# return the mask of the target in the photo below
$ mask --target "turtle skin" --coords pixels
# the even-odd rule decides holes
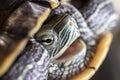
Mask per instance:
[[[105,19],[104,20],[100,20],[104,22],[100,22],[102,23],[98,25],[94,23],[99,23],[99,21],[97,22],[95,22],[95,18],[91,19],[89,23],[87,20],[87,18],[92,16],[92,15],[95,11],[98,8],[96,8],[99,4],[104,3],[105,0],[98,1],[98,2],[95,0],[90,0],[90,2],[86,1],[87,3],[85,5],[87,4],[87,6],[82,6],[81,8],[81,5],[79,6],[80,3],[76,3],[73,1],[72,0],[71,4],[67,2],[62,2],[64,3],[60,2],[62,3],[57,7],[54,9],[53,10],[51,14],[49,15],[53,15],[52,16],[66,13],[69,14],[75,19],[80,30],[81,35],[81,39],[84,40],[87,46],[87,49],[86,56],[83,61],[83,62],[78,64],[79,60],[79,56],[73,63],[74,64],[71,64],[67,70],[67,73],[65,75],[63,74],[65,71],[65,66],[64,68],[63,64],[55,64],[52,62],[50,62],[50,66],[48,74],[48,79],[53,80],[59,80],[63,79],[68,80],[73,76],[79,73],[86,67],[87,67],[87,65],[89,61],[93,56],[95,54],[93,54],[95,50],[96,43],[100,37],[97,36],[100,35],[104,33],[105,31],[105,29],[106,27],[109,29],[113,27],[108,27],[109,25],[113,25],[114,27],[114,23],[116,19],[117,18],[112,19],[113,22],[112,23],[104,27],[99,28],[102,29],[104,29],[104,30],[103,30],[98,33],[97,33],[99,29],[98,28],[95,30],[93,30],[91,26],[94,24],[98,26],[100,26],[104,23]],[[103,11],[108,8],[111,9],[107,12],[109,15],[113,15],[115,14],[113,8],[111,8],[111,4],[106,5],[103,9]],[[96,18],[100,18],[101,19],[105,17],[104,15],[102,18],[101,18],[97,16]],[[53,72],[50,72],[51,67],[52,69],[53,67]],[[57,68],[59,69],[55,70],[54,69],[54,68],[58,67]],[[103,13],[101,9],[100,11],[102,13]],[[94,28],[97,26],[93,26]],[[45,0],[46,3],[47,0]],[[84,1],[81,2],[84,3]],[[80,2],[79,0],[78,2]],[[100,13],[99,15],[101,15]],[[76,5],[77,4],[79,5]],[[75,6],[72,6],[73,5]]]
[[[22,52],[14,63],[9,70],[5,75],[5,76],[2,77],[2,80],[9,80],[7,79],[12,80],[47,80],[48,73],[49,63],[50,59],[49,61],[49,55],[46,49],[41,45],[37,42],[36,43],[35,39],[31,39],[28,43],[26,47],[23,52]]]
[[[72,76],[74,76],[80,73],[83,69],[87,68],[87,66],[90,60],[94,55],[96,49],[96,45],[98,42],[102,34],[103,34],[107,31],[111,30],[117,23],[118,17],[114,10],[112,5],[110,1],[108,0],[94,0],[86,1],[88,0],[82,1],[84,0],[79,1],[71,0],[70,3],[70,4],[67,2],[62,2],[60,6],[53,11],[53,14],[62,14],[67,13],[69,14],[75,19],[80,30],[81,35],[81,39],[84,40],[87,46],[87,50],[86,55],[82,63],[80,63],[81,61],[79,59],[80,57],[77,58],[75,62],[73,59],[73,63],[70,64],[69,67],[64,66],[64,63],[59,64],[53,63],[52,62],[50,67],[49,74],[49,80],[70,80]],[[94,69],[96,68],[91,68]],[[72,6],[73,5],[75,6]],[[105,23],[106,22],[108,23]]]

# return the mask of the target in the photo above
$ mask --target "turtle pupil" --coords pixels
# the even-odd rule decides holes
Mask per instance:
[[[46,42],[49,43],[53,40],[50,39],[47,39]]]
[[[43,44],[43,45],[48,46],[52,45],[54,41],[53,37],[45,38],[44,36],[44,38],[39,41]]]
[[[52,40],[50,39],[45,39],[47,40],[43,40],[40,42],[44,42],[51,43]]]
[[[36,39],[39,41],[37,42],[39,42],[45,46],[49,46],[53,44],[54,43],[54,39],[53,35],[46,34],[48,35],[44,34],[46,35],[37,35]]]

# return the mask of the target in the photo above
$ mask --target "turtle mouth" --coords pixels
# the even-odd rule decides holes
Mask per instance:
[[[68,61],[73,60],[77,57],[81,55],[82,56],[84,56],[86,52],[86,47],[85,43],[81,40],[79,39],[81,38],[77,38],[64,52],[58,57],[54,60],[57,62],[64,62]]]

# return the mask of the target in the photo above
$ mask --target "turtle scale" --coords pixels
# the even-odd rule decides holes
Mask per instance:
[[[2,25],[4,22],[13,11],[21,5],[24,1],[25,0],[18,0],[20,1],[16,0],[1,0],[0,5],[1,5],[0,8],[0,19],[1,17],[0,21],[0,25]]]
[[[15,79],[19,80],[17,79],[28,80],[36,80],[38,79],[43,80],[47,80],[47,75],[49,74],[47,74],[49,66],[49,55],[47,50],[41,45],[33,39],[32,39],[23,51],[14,63],[9,70],[2,78],[2,80],[17,80]],[[24,69],[28,69],[27,71]],[[34,60],[33,58],[34,56]],[[47,64],[44,64],[45,63]],[[32,67],[29,67],[30,66]],[[16,75],[13,75],[14,74]]]
[[[77,0],[76,1],[72,0],[71,1],[71,3],[80,11],[86,22],[88,26],[96,36],[98,36],[105,32],[105,30],[109,30],[116,26],[118,18],[118,16],[115,11],[113,6],[110,0],[88,0],[90,1],[86,0],[85,0],[86,2],[85,4],[84,0],[81,0],[81,2]],[[102,26],[104,27],[101,27]]]
[[[88,23],[85,23],[86,21],[86,17],[85,19],[84,13],[87,14],[85,13],[87,12],[83,12],[83,13],[74,15],[73,17],[77,20],[81,22],[79,22],[78,23],[79,26],[79,23],[84,23],[81,27],[80,25],[81,28],[83,27],[84,29],[86,25],[86,28],[88,32],[87,34],[90,33],[90,36],[86,37],[88,38],[85,38],[86,32],[85,33],[83,28],[83,30],[81,29],[81,34],[82,32],[83,31],[83,35],[82,38],[86,41],[87,39],[87,42],[91,41],[95,39],[94,36],[96,34],[93,34],[94,31],[91,31],[91,29]],[[68,2],[66,5],[66,1],[68,0],[58,0],[62,2],[58,5],[60,6],[57,5],[59,4],[54,5],[54,4],[51,5],[52,2],[47,0],[44,1],[48,3],[49,3],[52,9],[53,9],[57,10],[58,9],[58,10],[59,11],[54,11],[53,14],[57,15],[61,13],[64,14],[62,13],[67,13],[72,15],[72,13],[76,12],[76,10],[72,8],[70,10],[69,8],[71,7]],[[77,19],[78,16],[82,17],[81,18],[81,20]],[[70,75],[67,76],[71,76],[70,77],[76,74],[74,74],[74,73]],[[61,78],[59,75],[58,78],[55,79],[61,79]],[[104,3],[104,0],[100,0],[101,3],[103,1]],[[62,5],[61,9],[59,9],[57,8],[60,8],[61,4]],[[91,9],[92,8],[94,7],[87,7]],[[95,45],[93,42],[92,48],[93,46],[94,45]],[[91,33],[92,34],[92,38],[89,37],[91,37]],[[93,54],[93,53],[91,53],[91,57]],[[73,0],[72,0],[73,1],[72,6],[74,2],[75,3]],[[76,8],[79,9],[79,6]],[[66,8],[66,11],[63,10]],[[96,0],[92,0],[90,1],[94,1]],[[34,3],[34,0],[30,0],[33,1]],[[64,4],[65,6],[66,7],[63,6]],[[95,50],[91,51],[93,52]],[[89,15],[89,10],[88,13]],[[90,42],[89,44],[91,45]],[[63,68],[62,71],[64,70]],[[79,11],[81,12],[83,11]],[[85,26],[83,26],[84,24]],[[86,61],[85,63],[87,63]],[[53,75],[55,75],[54,73]],[[99,2],[98,3],[99,5]]]
[[[79,3],[82,3],[79,1],[74,5],[75,7],[78,6],[77,9],[82,13],[80,14],[76,14],[75,16],[75,12],[77,13],[76,9],[72,6],[70,5],[75,3],[73,2],[75,1],[69,2],[72,4],[62,2],[60,6],[54,10],[53,14],[62,14],[67,13],[71,15],[73,16],[71,17],[75,17],[73,18],[77,20],[75,21],[79,21],[78,24],[79,28],[81,29],[82,27],[87,29],[87,28],[91,30],[86,31],[84,35],[84,30],[82,34],[82,30],[80,31],[83,36],[81,34],[83,40],[90,42],[91,40],[92,46],[91,44],[86,42],[87,45],[93,49],[87,49],[88,53],[87,51],[86,56],[84,62],[83,62],[86,68],[89,63],[89,61],[92,56],[92,59],[96,49],[94,49],[96,45],[94,41],[94,40],[98,42],[99,39],[102,34],[108,30],[112,28],[116,25],[115,21],[117,21],[117,15],[114,10],[112,6],[110,1],[108,0],[104,1],[106,0],[99,0],[101,1],[93,0],[89,0],[92,1],[87,3],[89,4],[85,4],[81,9]],[[60,80],[64,79],[67,80],[71,78],[71,76],[66,78],[66,77],[63,73],[66,72],[63,69],[65,68],[61,66],[63,65],[57,67],[55,71],[54,68],[54,64],[55,66],[54,62],[51,66],[53,67],[53,72],[52,74],[51,71],[49,75],[50,79],[55,80]],[[95,16],[97,17],[96,18],[93,18],[93,22],[91,18],[90,20],[92,22],[89,22],[88,24],[87,19],[88,18],[94,15],[91,14],[93,14],[97,11],[96,10],[99,10],[99,13]],[[110,22],[107,22],[113,24],[111,28],[111,25],[110,24],[106,24],[105,26],[105,21],[108,21],[109,16],[115,17],[113,18],[112,18]],[[92,24],[94,24],[94,23],[98,26],[93,26],[93,28],[97,28],[94,30],[92,30]],[[69,72],[67,76],[70,75],[74,76],[75,74],[75,72],[70,71],[74,74],[73,75],[70,73]],[[104,5],[104,4],[106,5],[101,8],[103,9],[97,9],[98,7],[99,6]],[[100,14],[105,13],[103,14],[104,16],[102,17],[98,17],[97,15],[102,15]],[[91,67],[95,72],[96,68],[97,67]],[[82,22],[86,25],[81,25],[82,23]],[[91,33],[94,35],[89,35],[89,33]],[[99,25],[99,21],[103,21],[100,23]],[[100,20],[96,21],[97,18]],[[91,6],[93,7],[89,7],[89,5]],[[107,12],[107,16],[106,18],[106,14]],[[62,72],[62,75],[61,73],[60,73],[58,72]],[[79,19],[84,18],[81,20]],[[84,37],[89,36],[86,38]],[[100,26],[99,27],[99,28],[96,27]],[[64,71],[63,72],[61,71],[63,70]],[[88,8],[87,10],[85,9]],[[107,10],[109,11],[104,11]],[[77,71],[80,69],[76,70]],[[103,28],[102,26],[103,24]],[[73,67],[72,69],[74,69]],[[84,4],[84,1],[83,2]],[[76,5],[77,4],[79,5]],[[111,10],[108,10],[109,9]],[[80,18],[77,18],[78,17]]]
[[[0,76],[4,74],[4,72],[6,72],[9,67],[24,48],[27,43],[28,39],[32,36],[39,30],[41,26],[48,16],[51,10],[50,8],[42,6],[37,5],[37,4],[26,1],[26,2],[19,7],[14,11],[12,13],[8,18],[2,26],[1,24],[0,34],[1,32],[0,37],[0,47],[7,46],[3,48],[0,48],[0,59],[2,59],[0,63]],[[9,60],[10,62],[8,63],[7,61]],[[14,44],[14,45],[12,44],[13,42]],[[6,66],[6,67],[3,66],[7,65]],[[36,12],[37,10],[37,14]],[[14,16],[15,15],[17,16]],[[27,21],[24,21],[25,20]]]

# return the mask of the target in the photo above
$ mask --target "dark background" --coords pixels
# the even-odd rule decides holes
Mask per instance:
[[[120,21],[119,19],[118,25],[113,31],[114,36],[113,39],[111,46],[111,47],[107,56],[105,60],[97,72],[93,77],[91,80],[120,80]]]

